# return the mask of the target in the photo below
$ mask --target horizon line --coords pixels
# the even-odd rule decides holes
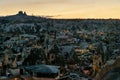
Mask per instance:
[[[62,18],[58,18],[55,16],[63,16],[61,15],[38,15],[30,14],[32,15],[25,13],[28,15],[26,16],[31,16],[40,17],[52,19],[114,19],[120,20],[120,18],[109,17],[109,18],[95,17],[97,18],[93,17],[94,18],[90,17],[84,18],[80,17],[76,18],[78,17],[74,18],[66,18],[60,17]],[[13,16],[17,15],[18,13],[17,14],[13,14],[5,15],[0,15],[0,17],[4,17]],[[27,11],[22,11],[25,12]],[[18,12],[19,12],[19,11],[18,10]],[[56,17],[57,18],[55,18],[55,17]]]

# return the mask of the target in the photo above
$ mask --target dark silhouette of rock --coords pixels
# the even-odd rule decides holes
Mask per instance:
[[[27,16],[26,12],[20,11],[19,11],[17,15],[20,16]]]

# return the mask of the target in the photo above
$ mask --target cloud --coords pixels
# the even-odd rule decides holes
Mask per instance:
[[[59,17],[63,15],[51,15],[47,16],[43,16],[48,18]]]

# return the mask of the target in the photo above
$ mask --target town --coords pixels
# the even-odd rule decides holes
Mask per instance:
[[[50,18],[31,15],[27,15],[27,13],[20,10],[17,14],[3,17],[1,15],[0,20],[0,80],[114,80],[109,71],[115,71],[111,74],[115,74],[117,79],[118,80],[120,79],[120,62],[119,64],[120,58],[120,20],[118,19],[50,19]],[[119,73],[114,73],[117,72]]]

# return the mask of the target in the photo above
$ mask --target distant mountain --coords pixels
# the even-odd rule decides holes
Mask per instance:
[[[18,14],[6,16],[2,17],[4,16],[0,17],[0,24],[1,22],[6,23],[10,23],[8,22],[12,23],[10,22],[15,23],[13,22],[17,23],[19,22],[20,23],[25,23],[29,22],[33,21],[31,22],[44,20],[47,19],[45,17],[31,16],[26,14],[26,12],[20,11],[17,13]]]
[[[50,27],[52,29],[56,28],[58,30],[64,30],[62,29],[72,31],[74,32],[72,33],[76,33],[77,31],[81,31],[85,32],[90,31],[88,32],[95,31],[102,31],[109,32],[113,31],[117,32],[120,31],[120,19],[52,19],[44,17],[29,15],[26,14],[28,13],[21,11],[20,10],[17,14],[8,16],[0,17],[0,27],[1,31],[5,31],[10,32],[10,31],[14,32],[19,30],[25,32],[23,31],[30,30],[27,32],[32,32],[34,28],[35,31],[34,32],[42,31],[41,27],[42,27],[44,32],[44,29],[48,29],[48,26],[50,31]],[[8,29],[9,28],[11,29]]]

